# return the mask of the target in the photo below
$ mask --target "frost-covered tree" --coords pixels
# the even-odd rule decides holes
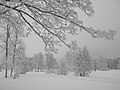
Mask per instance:
[[[120,58],[115,58],[114,60],[113,58],[114,64],[114,69],[118,69],[119,60]]]
[[[108,31],[108,32],[104,30],[95,30],[91,27],[87,27],[84,25],[82,20],[79,20],[78,13],[78,12],[80,12],[75,9],[79,9],[82,11],[88,16],[90,17],[93,16],[94,12],[92,4],[93,3],[89,0],[0,0],[0,21],[5,20],[9,21],[15,25],[20,25],[18,24],[21,20],[22,21],[26,22],[24,24],[27,28],[28,26],[27,33],[25,34],[29,34],[32,30],[33,31],[42,39],[45,44],[45,50],[50,50],[56,52],[57,50],[55,47],[55,45],[59,45],[60,42],[64,43],[66,46],[70,47],[70,44],[65,41],[66,39],[66,35],[69,34],[75,35],[76,34],[80,31],[83,30],[89,33],[94,38],[100,38],[113,39],[114,34],[115,36],[115,31],[111,30]]]
[[[118,69],[119,63],[119,58],[115,58],[113,59],[108,59],[107,62],[109,67],[107,68],[112,69]]]
[[[97,66],[98,63],[96,58],[94,59],[92,59],[92,65],[95,72],[98,68],[97,69],[98,64]]]
[[[6,69],[5,72],[5,78],[7,78],[7,70],[9,67],[10,66],[11,68],[11,60],[10,62],[11,58],[11,49],[10,51],[11,47],[10,43],[11,45],[11,40],[13,37],[13,35],[12,34],[17,32],[18,33],[19,31],[19,34],[24,32],[22,32],[23,28],[21,27],[21,23],[19,19],[19,22],[17,18],[15,18],[15,16],[14,15],[11,17],[12,14],[12,12],[8,11],[6,17],[4,16],[6,15],[1,16],[0,14],[0,30],[1,28],[0,33],[1,44],[2,43],[0,46],[1,48],[0,49],[4,52],[5,50],[5,57],[3,54],[4,58],[2,59],[6,59],[4,61],[4,65]],[[0,12],[2,8],[0,6]],[[12,19],[14,20],[9,20],[12,18]],[[15,49],[14,47],[14,50],[12,51],[15,51]],[[15,55],[14,53],[13,58]],[[16,46],[14,45],[15,48]],[[13,60],[14,62],[14,57]],[[12,17],[14,17],[13,19]],[[11,71],[12,72],[12,68]],[[12,75],[12,73],[10,74]]]
[[[27,57],[28,59],[28,65],[29,71],[33,71],[34,69],[34,57]]]
[[[45,63],[46,65],[46,69],[51,72],[52,70],[56,69],[57,64],[58,64],[55,58],[52,53],[48,52],[45,54],[46,59]]]
[[[106,58],[102,57],[99,57],[97,60],[98,64],[97,68],[99,69],[97,70],[104,70],[102,71],[107,70],[108,70],[108,64]]]
[[[12,77],[12,73],[14,69],[14,65],[16,53],[16,51],[18,48],[17,47],[22,41],[22,39],[20,39],[21,35],[21,32],[19,31],[22,31],[17,28],[13,28],[11,24],[7,24],[7,25],[3,23],[1,23],[0,29],[1,27],[0,33],[1,31],[0,36],[0,42],[1,42],[0,46],[0,50],[3,56],[2,58],[6,60],[2,61],[4,62],[4,66],[8,68],[6,69],[11,68],[11,74],[10,74]],[[4,72],[6,73],[5,76],[7,79],[7,70]]]
[[[34,54],[34,68],[36,72],[37,66],[37,54]]]
[[[74,51],[74,55],[75,53],[74,57],[75,55],[73,62],[75,74],[78,75],[82,76],[84,74],[82,74],[84,70],[85,64],[84,63],[83,54],[81,48],[78,48],[78,49]]]
[[[120,69],[120,56],[118,59],[118,69]]]
[[[93,66],[94,70],[108,70],[119,69],[119,60],[120,62],[119,58],[114,58],[114,59],[102,57],[100,57],[95,59],[91,62],[93,62]]]
[[[41,51],[40,53],[38,53],[34,55],[35,62],[34,65],[35,63],[35,68],[39,69],[38,70],[39,73],[39,70],[43,71],[44,67],[44,56]]]
[[[10,27],[10,24],[6,24],[2,23],[3,24],[0,24],[1,25],[0,28],[1,28],[0,33],[1,31],[0,36],[0,43],[1,41],[0,46],[0,50],[2,50],[3,57],[4,61],[3,60],[4,64],[5,74],[5,78],[7,78],[7,74],[9,66],[9,42],[10,36],[12,31]]]
[[[68,72],[68,70],[67,63],[65,59],[61,59],[63,60],[60,60],[58,72],[58,74],[63,75],[65,75],[66,76]]]
[[[72,61],[71,54],[68,50],[65,54],[65,58],[68,65],[68,68],[71,70],[72,65],[71,64]]]
[[[25,45],[23,41],[21,41],[21,43],[17,46],[16,53],[15,61],[14,68],[14,72],[20,74],[25,74],[28,70],[28,64],[29,66],[28,61],[27,57],[26,59],[25,50]]]
[[[90,72],[92,69],[92,64],[91,60],[92,60],[90,56],[89,52],[86,46],[85,45],[82,51],[83,56],[82,54],[83,58],[83,63],[82,61],[83,69],[83,73],[85,76],[85,72]]]
[[[38,52],[38,72],[40,68],[41,71],[45,70],[44,69],[44,56],[41,51],[39,54]]]
[[[73,51],[68,52],[67,50],[65,57],[68,67],[69,70],[75,72],[76,74],[76,69],[74,69],[78,66],[76,66],[77,60],[77,52]]]
[[[12,60],[11,71],[10,75],[11,77],[14,69],[14,65],[15,67],[14,63],[15,65],[15,59],[17,55],[16,54],[17,50],[22,48],[18,48],[21,43],[23,43],[22,39],[21,38],[21,32],[20,31],[22,30],[18,30],[16,27],[15,32],[12,33],[10,40],[10,49],[9,47],[10,52],[10,56],[12,56]]]
[[[76,75],[85,76],[87,76],[92,69],[92,67],[91,58],[89,53],[86,47],[82,48],[84,49],[82,51],[80,47],[78,49],[78,46],[75,50],[74,48],[74,51],[68,52],[66,56],[67,56],[66,59],[67,57],[67,62],[72,71],[75,72]]]

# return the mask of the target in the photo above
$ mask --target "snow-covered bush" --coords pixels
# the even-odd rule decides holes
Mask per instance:
[[[19,77],[19,73],[16,72],[15,74],[14,72],[13,79],[17,79],[15,78]]]

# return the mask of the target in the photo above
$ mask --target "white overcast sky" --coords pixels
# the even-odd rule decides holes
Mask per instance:
[[[73,37],[77,40],[78,43],[80,47],[83,47],[85,44],[89,50],[90,53],[92,57],[99,57],[101,56],[111,58],[120,57],[120,0],[91,0],[93,3],[94,8],[95,12],[95,14],[90,18],[83,13],[82,14],[79,10],[78,12],[80,12],[79,17],[82,21],[83,20],[85,26],[92,27],[96,29],[103,29],[101,30],[109,29],[109,28],[117,31],[117,36],[116,34],[115,39],[114,41],[110,41],[103,39],[92,39],[92,38],[88,33],[83,30],[83,31],[79,33],[79,36]],[[26,49],[26,55],[28,56],[32,56],[34,54],[44,50],[44,45],[41,39],[37,36],[29,36],[29,37],[25,39]],[[62,58],[64,54],[68,49],[64,44],[59,50],[58,54],[54,55],[57,57]],[[74,38],[72,37],[68,39]]]

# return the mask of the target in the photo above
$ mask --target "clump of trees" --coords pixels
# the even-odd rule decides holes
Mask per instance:
[[[84,76],[88,76],[89,74],[92,70],[92,65],[91,60],[92,60],[89,53],[88,48],[87,50],[86,46],[82,49],[82,51],[80,47],[73,51],[69,52],[66,53],[66,58],[68,63],[68,67],[76,74],[74,75]]]
[[[29,71],[33,71],[37,72],[41,71],[41,72],[45,71],[50,73],[55,72],[56,69],[57,71],[58,64],[56,59],[53,54],[54,53],[48,52],[46,52],[45,55],[41,52],[34,54],[34,56],[30,57],[28,57],[28,61],[29,65],[28,63]]]
[[[13,28],[11,24],[6,23],[6,21],[2,21],[0,24],[0,29],[1,27],[0,32],[1,32],[0,35],[0,46],[1,58],[0,56],[2,64],[2,65],[5,70],[5,78],[7,78],[8,74],[8,69],[11,69],[10,76],[14,75],[13,74],[14,69],[15,70],[17,60],[21,60],[19,59],[22,58],[23,55],[21,55],[25,53],[25,46],[23,40],[22,41],[21,36],[23,33],[21,31],[22,28],[16,26]]]
[[[89,52],[86,46],[82,49],[80,47],[78,48],[79,47],[76,48],[72,51],[66,52],[66,53],[65,57],[58,62],[55,58],[53,54],[50,52],[45,53],[45,58],[44,56],[41,52],[37,54],[35,54],[33,58],[34,58],[33,61],[34,67],[32,68],[36,70],[34,71],[39,71],[39,69],[43,71],[43,70],[47,72],[48,73],[55,73],[60,75],[64,75],[66,76],[69,72],[73,72],[76,74],[74,75],[85,76],[89,76],[89,74],[92,70],[93,69],[92,66],[92,62],[91,64],[92,58],[90,56]],[[33,66],[32,64],[31,66]]]

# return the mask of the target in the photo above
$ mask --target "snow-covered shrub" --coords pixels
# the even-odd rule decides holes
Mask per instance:
[[[17,79],[15,78],[19,77],[19,73],[16,72],[13,76],[13,79]]]

